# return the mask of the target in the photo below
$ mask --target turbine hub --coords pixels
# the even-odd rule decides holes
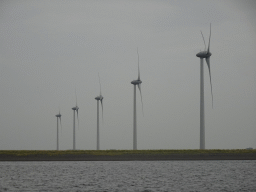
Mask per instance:
[[[77,107],[73,107],[72,110],[76,110],[80,109],[76,106]]]
[[[136,85],[141,84],[143,82],[140,80],[133,80],[131,83],[131,84]]]
[[[206,58],[211,56],[212,55],[211,52],[203,51],[202,51],[198,53],[197,52],[196,56],[202,58]]]
[[[100,96],[95,97],[95,100],[103,100],[103,96],[100,95]]]

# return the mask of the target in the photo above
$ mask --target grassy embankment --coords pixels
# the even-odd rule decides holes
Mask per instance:
[[[256,149],[251,150],[243,149],[219,150],[221,149],[213,149],[209,150],[98,150],[100,151],[94,150],[59,150],[61,151],[53,150],[0,150],[0,155],[22,156],[38,155],[41,156],[52,156],[73,155],[107,155],[111,156],[118,155],[134,155],[139,154],[144,155],[142,154],[149,155],[158,155],[179,154],[239,154],[252,153],[256,153]]]

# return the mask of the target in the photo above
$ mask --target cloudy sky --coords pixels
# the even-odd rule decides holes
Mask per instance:
[[[132,149],[133,127],[133,88],[131,81],[137,79],[138,74],[137,63],[137,46],[140,54],[140,66],[144,112],[143,117],[139,92],[137,92],[138,135],[138,149],[199,149],[199,141],[200,61],[196,54],[205,47],[199,30],[201,29],[208,44],[210,22],[212,26],[211,51],[211,65],[214,105],[212,109],[210,84],[208,70],[205,64],[205,103],[206,149],[256,148],[256,7],[256,2],[252,0],[238,1],[172,0],[149,0],[69,1],[11,1],[5,0],[0,3],[0,150],[47,150],[56,149],[56,114],[60,111],[62,115],[62,130],[60,134],[60,150],[72,149],[73,127],[73,112],[71,108],[76,104],[76,91],[79,110],[79,127],[76,131],[76,141],[77,149],[96,149],[96,102],[95,97],[99,95],[99,86],[98,73],[100,73],[104,108],[104,122],[100,121],[100,141],[101,149]]]

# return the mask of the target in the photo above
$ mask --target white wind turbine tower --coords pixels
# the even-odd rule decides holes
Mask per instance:
[[[78,111],[79,107],[78,109],[77,102],[77,95],[76,98],[76,106],[71,109],[74,111],[73,118],[73,150],[76,150],[75,133],[75,112],[77,112],[77,114],[78,126],[79,126]]]
[[[59,110],[59,114],[55,115],[57,118],[57,150],[59,150],[59,137],[58,124],[58,120],[60,120],[60,126],[61,124],[61,115]]]
[[[134,85],[134,102],[133,119],[133,150],[137,150],[137,123],[136,106],[136,85],[137,85],[140,92],[142,105],[142,112],[143,110],[143,106],[141,90],[141,86],[142,80],[141,82],[140,77],[139,60],[139,55],[138,50],[137,48],[138,60],[138,79],[136,80],[134,80],[130,83]]]
[[[205,47],[205,50],[198,53],[198,54],[195,55],[200,58],[200,149],[205,149],[205,122],[204,103],[204,64],[203,59],[205,58],[209,71],[210,81],[211,86],[212,102],[212,108],[213,106],[213,102],[212,85],[211,81],[210,62],[210,56],[212,55],[210,51],[210,47],[211,29],[211,23],[210,25],[210,32],[209,39],[208,48],[206,51],[206,46],[204,38],[202,32],[201,32],[203,39]]]
[[[101,102],[102,112],[102,120],[103,118],[103,97],[101,93],[101,88],[100,77],[98,73],[100,88],[100,95],[94,98],[97,100],[97,150],[100,150],[100,142],[99,127],[99,101]]]

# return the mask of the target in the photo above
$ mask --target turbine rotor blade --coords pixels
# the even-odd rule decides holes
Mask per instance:
[[[61,116],[59,117],[60,121],[61,129],[61,135],[62,133],[62,125],[61,120]]]
[[[210,51],[210,44],[211,32],[211,23],[210,26],[210,33],[209,40],[207,53],[211,52]]]
[[[99,100],[101,101],[102,113],[102,123],[103,121],[103,99]]]
[[[101,85],[99,73],[98,74],[100,87],[100,97],[101,95]]]
[[[139,55],[138,48],[137,46],[137,50],[138,60],[138,80],[140,80],[140,75],[139,62]]]
[[[56,118],[59,118],[61,127],[61,135],[62,133],[62,127],[61,120],[60,107],[59,108],[59,117]]]
[[[212,109],[213,107],[213,97],[212,86],[211,77],[210,64],[210,57],[206,57],[208,58],[205,58],[209,71],[210,80],[211,88],[212,102]]]
[[[204,37],[202,32],[201,30],[201,34],[204,42],[205,48],[205,52],[206,50],[206,46]]]
[[[78,113],[78,109],[76,109],[77,115],[78,127],[79,130],[79,120]]]
[[[143,103],[142,98],[141,85],[142,84],[137,84],[138,86],[138,90],[139,88],[141,98],[142,108],[143,116],[144,116]]]
[[[77,98],[76,89],[75,87],[75,91],[76,101],[76,108],[77,106]]]

